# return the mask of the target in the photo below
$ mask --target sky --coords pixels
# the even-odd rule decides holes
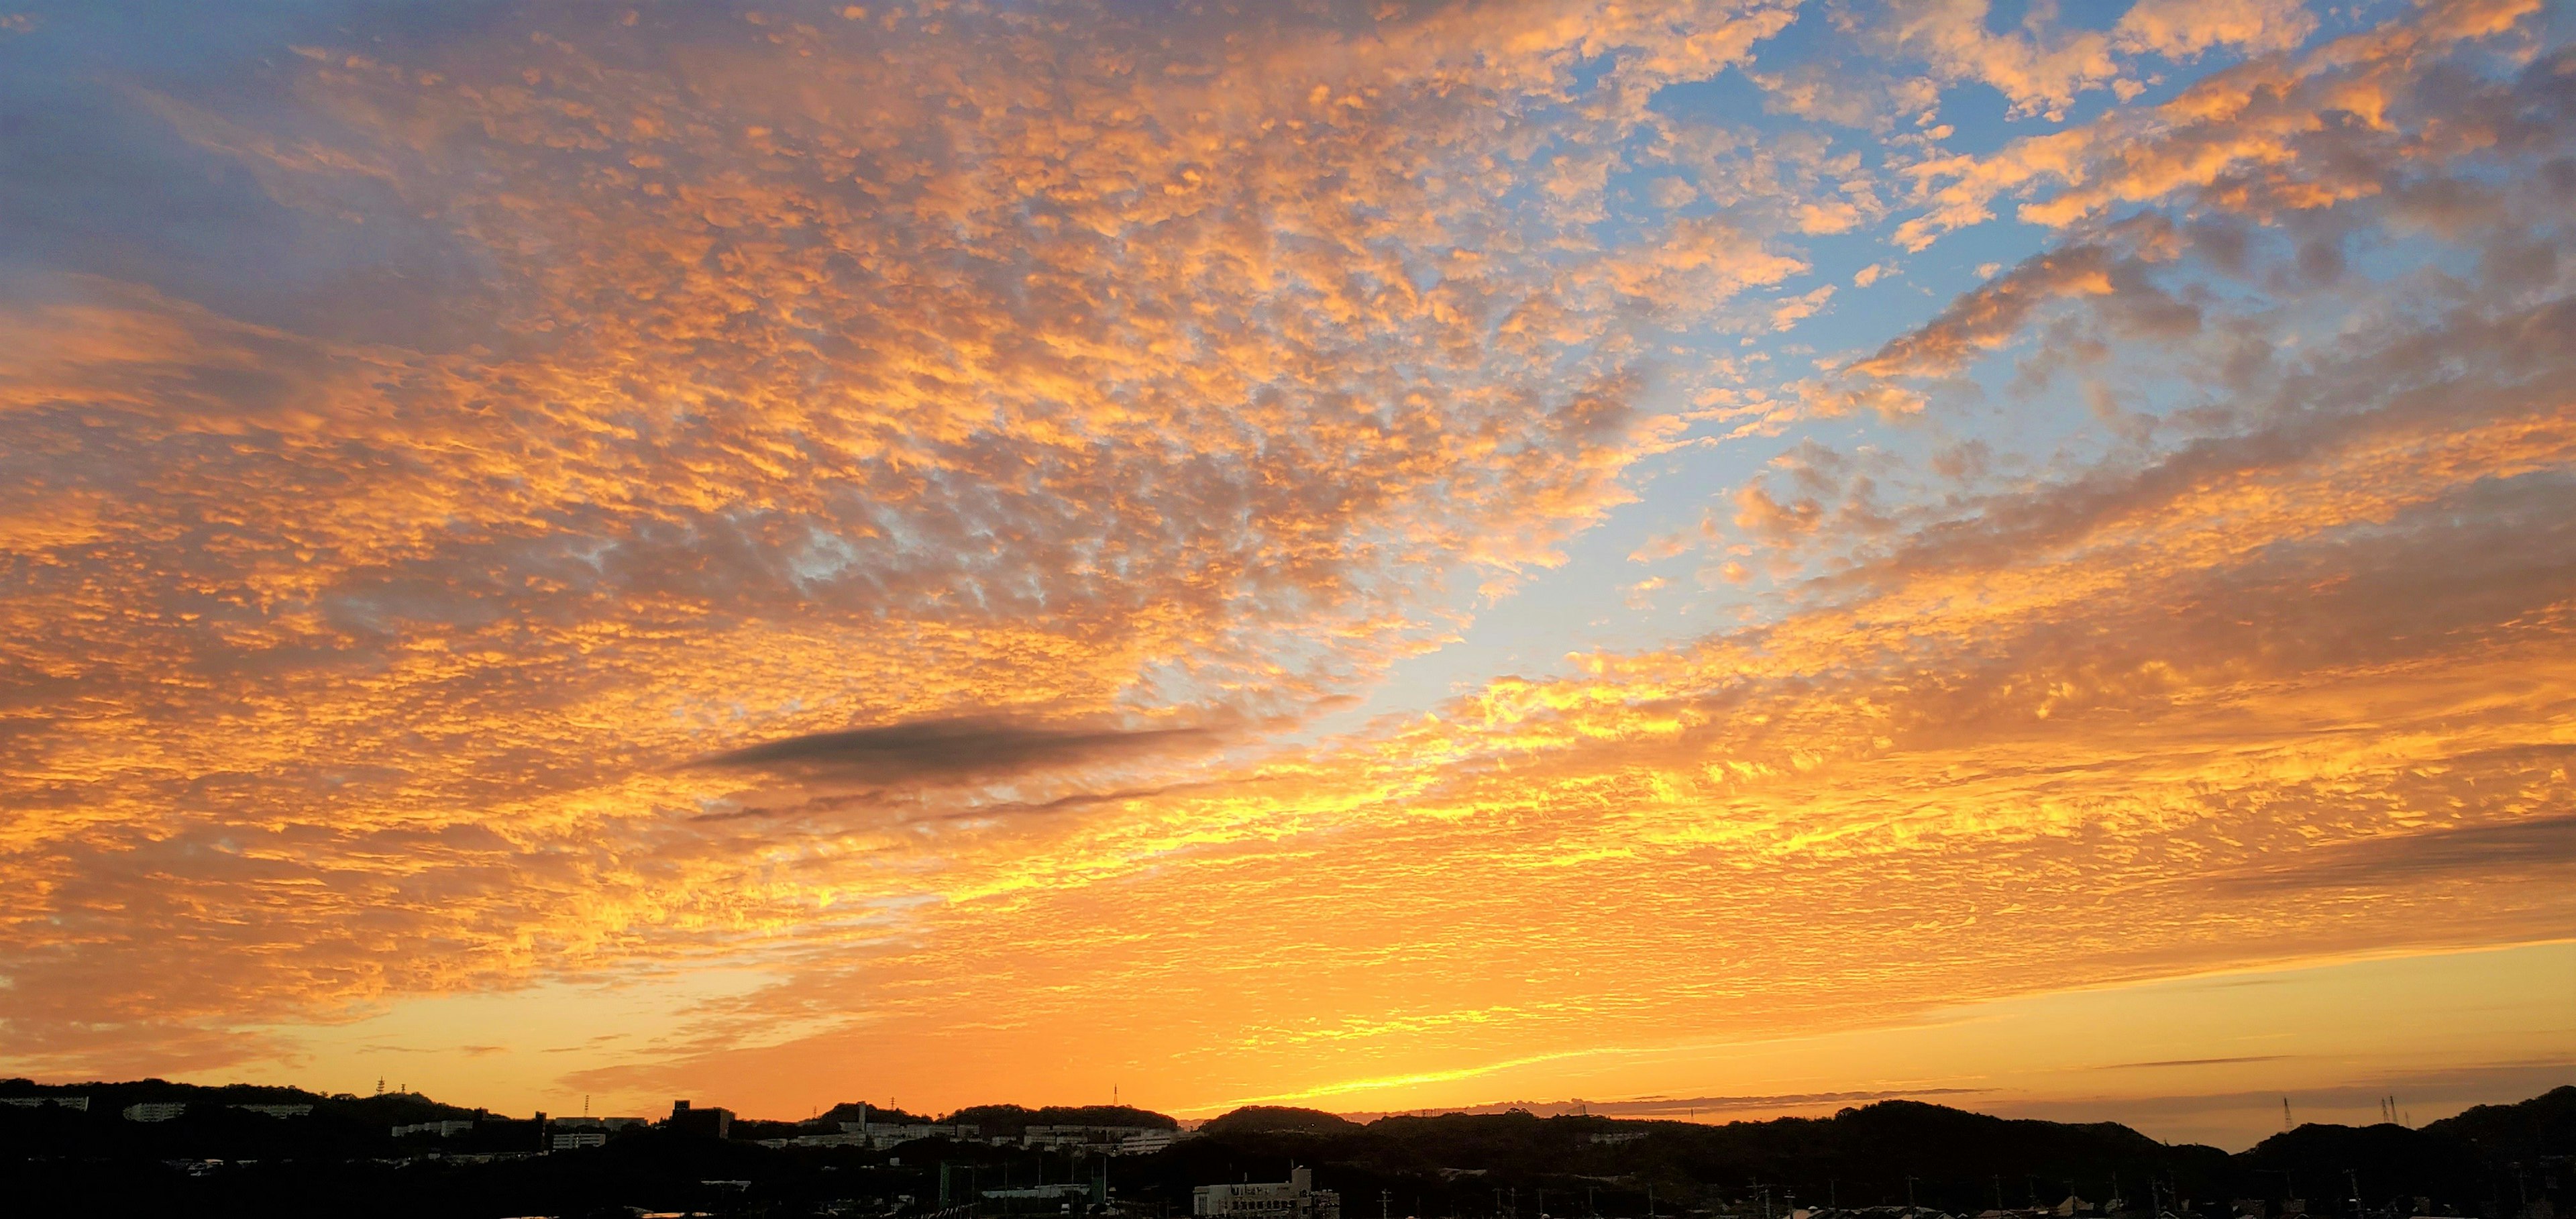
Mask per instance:
[[[784,1118],[836,1104],[1131,1103],[1196,1117],[1254,1101],[1368,1113],[1521,1102],[1722,1121],[1907,1097],[2242,1146],[2297,1120],[2423,1120],[2576,1080],[2576,14],[2541,1],[1531,0],[1486,3],[924,0],[844,6],[66,2],[0,13],[0,1073],[401,1088],[506,1111],[659,1113],[674,1096]]]

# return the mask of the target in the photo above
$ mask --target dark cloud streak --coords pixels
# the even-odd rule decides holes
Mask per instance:
[[[1146,757],[1212,745],[1215,734],[1200,727],[1132,730],[1048,728],[989,717],[957,717],[794,736],[712,755],[687,764],[693,768],[760,770],[783,775],[885,784],[910,784],[976,781]]]
[[[2112,1064],[2107,1064],[2093,1069],[2104,1071],[2246,1064],[2282,1061],[2292,1056],[2286,1055],[2244,1056],[2163,1060]]]
[[[2354,841],[2316,850],[2285,866],[2238,873],[2218,880],[2217,888],[2235,892],[2271,892],[2334,888],[2394,887],[2460,875],[2495,875],[2576,867],[2576,813],[2504,823],[2457,827]]]

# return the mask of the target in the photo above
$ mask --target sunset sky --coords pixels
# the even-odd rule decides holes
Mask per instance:
[[[329,2],[0,8],[0,1075],[395,1086],[512,1112],[660,1113],[674,1096],[784,1118],[836,1103],[1127,1102],[1198,1117],[1251,1101],[1368,1112],[1526,1101],[1722,1121],[1903,1096],[2242,1146],[2298,1118],[2370,1122],[2389,1093],[2418,1121],[2576,1081],[2576,11],[2537,0],[1896,0],[1127,0],[607,6]]]

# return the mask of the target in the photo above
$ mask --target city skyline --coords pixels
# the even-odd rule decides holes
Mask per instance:
[[[1591,1097],[1724,1121],[1905,1096],[2240,1148],[2280,1128],[2280,1105],[2359,1123],[2397,1094],[2420,1122],[2576,1081],[2576,17],[2544,1],[1518,0],[1509,3],[992,0],[588,7],[331,0],[197,8],[61,3],[0,11],[0,1076],[410,1086],[491,1109],[644,1111],[675,1096],[780,1117],[839,1102],[1129,1104],[1195,1118],[1254,1103],[1372,1114]]]

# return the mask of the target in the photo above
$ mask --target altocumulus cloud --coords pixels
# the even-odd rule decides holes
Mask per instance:
[[[772,949],[780,986],[702,1006],[689,1048],[594,1082],[805,1078],[813,1062],[955,1063],[954,1087],[1004,1088],[1053,1061],[1027,1033],[1163,1056],[1217,1097],[1474,1072],[1601,1047],[1823,1029],[2047,985],[2096,985],[2269,959],[2559,935],[2576,898],[2498,877],[2566,854],[2576,471],[2566,166],[2576,151],[2576,72],[2527,2],[2455,0],[2332,29],[2278,5],[2142,5],[2110,30],[1988,29],[1982,5],[1937,5],[1831,53],[1867,59],[1857,100],[1793,71],[1754,74],[1804,127],[1776,140],[1658,108],[1670,89],[1755,64],[1790,5],[1520,5],[1139,18],[1126,6],[565,14],[496,7],[451,27],[296,33],[274,67],[130,81],[120,120],[276,248],[333,251],[221,290],[66,240],[60,267],[10,282],[0,356],[0,672],[7,1053],[67,1070],[160,1069],[287,1053],[232,1030],[431,995]],[[1506,590],[1559,560],[1701,426],[1779,453],[1707,488],[1703,526],[1636,555],[1768,583],[1668,646],[1596,651],[1350,732],[1229,751],[1177,724],[1299,722],[1458,629],[1454,583]],[[1813,315],[1804,233],[1866,235],[1893,265],[2007,209],[2045,244],[1919,321],[1802,364],[1739,343]],[[2039,131],[1962,153],[1918,118],[1960,80],[1993,83]],[[706,817],[739,805],[827,811],[899,787],[903,817]],[[2132,101],[2153,56],[2211,57],[2191,85]]]
[[[2048,986],[2102,985],[2259,961],[2556,937],[2576,911],[2565,888],[2517,879],[2562,868],[2576,682],[2566,642],[2576,591],[2576,366],[2562,167],[2576,136],[2570,53],[2531,42],[2533,4],[2459,3],[2226,68],[2162,108],[2118,112],[2056,146],[2100,166],[2034,179],[2035,147],[2014,144],[1925,178],[1924,216],[1953,205],[1945,181],[2065,181],[2072,203],[2035,188],[2023,208],[2067,226],[2057,243],[1797,391],[1828,413],[1901,395],[1907,425],[1979,451],[1975,463],[1797,443],[1755,481],[1763,513],[1726,488],[1699,540],[1640,551],[1639,562],[1693,561],[1693,547],[1763,556],[1787,593],[1764,620],[1662,649],[1584,654],[1565,677],[1493,680],[1431,714],[1277,754],[1219,784],[1097,808],[1051,852],[959,871],[925,943],[813,969],[723,1018],[802,997],[1008,1070],[1009,1039],[940,1023],[961,993],[1070,1035],[1192,1047],[1220,1098],[1460,1073],[1692,1037],[1769,1037]],[[2043,454],[1997,454],[1964,370],[2012,352],[2024,411],[2092,420],[2090,440]],[[844,1046],[855,1031],[606,1077],[664,1083],[772,1069]],[[1232,965],[1209,1005],[1100,1004],[1102,995],[1166,993],[1218,944]],[[2428,258],[2366,275],[2326,254],[2362,240],[2418,241]],[[1050,927],[1137,928],[1186,907],[1188,933],[1052,945]],[[1257,867],[1284,843],[1296,867]],[[2363,95],[2381,122],[2349,121]]]
[[[1765,244],[1762,219],[1661,221],[1723,291],[1637,293],[1615,252],[1583,249],[1611,191],[1579,168],[1653,136],[1655,89],[1723,71],[1793,15],[1780,3],[1704,3],[1643,18],[1623,7],[1162,17],[1086,4],[908,13],[488,9],[421,20],[251,15],[219,37],[140,42],[102,16],[48,18],[8,50],[57,99],[41,121],[12,127],[57,171],[25,178],[50,253],[0,299],[0,454],[10,705],[30,709],[5,740],[15,899],[13,1048],[76,1058],[98,1044],[198,1061],[196,1028],[689,951],[780,921],[732,895],[749,868],[859,907],[919,890],[901,869],[827,880],[825,860],[912,849],[854,828],[789,874],[753,861],[770,848],[693,815],[742,794],[741,766],[671,767],[711,755],[877,776],[959,774],[975,747],[1015,768],[1130,752],[1116,741],[918,727],[974,713],[1089,723],[1140,711],[1297,717],[1444,637],[1448,579],[1509,582],[1631,495],[1623,471],[1673,442],[1681,421],[1641,408],[1643,337],[1713,320],[1798,264]],[[180,241],[123,184],[138,165],[187,188],[171,200],[217,236]],[[246,912],[193,941],[191,903]],[[829,737],[852,723],[912,725],[912,737]],[[1033,807],[1083,794],[1041,783],[1010,798]]]

